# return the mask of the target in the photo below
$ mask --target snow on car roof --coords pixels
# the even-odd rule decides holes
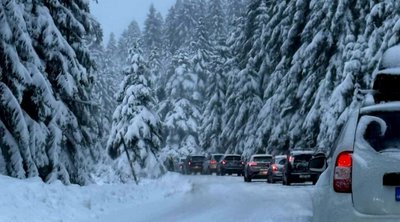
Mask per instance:
[[[306,154],[314,154],[315,152],[316,151],[304,150],[293,150],[295,151],[291,151],[291,155],[295,155]]]
[[[361,108],[360,112],[362,113],[360,114],[364,114],[372,112],[383,111],[399,111],[400,109],[400,102],[387,102],[389,103],[384,103],[372,105]]]
[[[400,68],[400,45],[396,45],[396,46],[391,47],[386,50],[383,55],[382,58],[380,67],[384,69],[391,68]]]
[[[264,156],[268,157],[272,157],[272,155],[268,154],[255,154],[251,156],[254,157],[266,157]]]
[[[225,156],[239,156],[241,155],[235,154],[222,154]]]
[[[375,77],[380,74],[396,75],[400,75],[400,67],[396,67],[398,68],[389,68],[381,70],[380,70],[376,73]]]
[[[273,157],[278,158],[286,158],[288,156],[284,155],[276,155]]]

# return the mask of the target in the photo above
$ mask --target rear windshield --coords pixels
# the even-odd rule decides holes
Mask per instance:
[[[312,155],[310,154],[300,154],[302,155],[298,155],[294,156],[293,164],[292,165],[294,170],[299,170],[303,171],[307,170],[309,163],[310,159],[311,161]]]
[[[216,161],[220,161],[223,156],[224,155],[215,155],[213,156]]]
[[[193,158],[192,156],[192,161],[202,161],[206,158],[203,156],[194,156]]]
[[[228,160],[235,160],[240,161],[241,159],[241,157],[239,156],[227,156],[223,159]]]
[[[278,157],[280,158],[275,158],[275,163],[279,164],[280,165],[284,165],[286,162],[286,158],[284,157]]]
[[[396,111],[397,112],[380,112],[370,113],[361,117],[358,126],[357,135],[361,135],[364,140],[374,149],[378,152],[387,150],[396,149],[396,150],[400,149],[400,112]]]
[[[271,162],[272,158],[273,157],[261,156],[256,156],[258,157],[254,157],[253,160],[256,162]]]
[[[298,155],[294,156],[294,163],[307,162],[309,162],[312,157],[312,155],[310,154],[300,154],[302,155]]]

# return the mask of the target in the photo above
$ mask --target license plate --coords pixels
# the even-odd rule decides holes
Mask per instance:
[[[400,187],[396,187],[396,194],[395,192],[396,201],[398,201],[399,203],[400,199]]]
[[[310,175],[300,175],[299,178],[310,178]]]

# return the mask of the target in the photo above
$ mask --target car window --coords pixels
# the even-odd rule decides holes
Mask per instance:
[[[313,157],[312,156],[311,154],[303,154],[295,156],[294,157],[294,163],[305,162],[311,161],[309,160]]]
[[[395,149],[396,150],[400,150],[400,112],[376,112],[374,113],[370,113],[361,117],[359,123],[358,127],[358,131],[363,131],[357,134],[361,133],[365,142],[367,142],[372,148],[378,152]]]
[[[193,158],[192,156],[192,161],[202,161],[206,158],[203,156],[194,156]]]
[[[257,156],[253,158],[253,161],[258,162],[271,162],[272,158],[273,157],[263,156]]]
[[[241,159],[241,157],[239,156],[227,156],[223,159],[228,160],[233,160],[240,161]]]
[[[214,158],[216,161],[220,161],[223,156],[224,155],[214,155]]]
[[[286,162],[286,158],[281,158],[283,159],[277,159],[277,161],[276,162],[280,165],[284,165]]]

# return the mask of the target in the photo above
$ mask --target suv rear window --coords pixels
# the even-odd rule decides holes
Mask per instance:
[[[286,158],[282,157],[281,158],[277,158],[275,159],[275,163],[279,164],[280,165],[284,165],[286,162]]]
[[[213,156],[216,161],[220,161],[223,156],[224,155],[215,155]]]
[[[400,149],[400,114],[399,110],[394,112],[378,112],[370,113],[361,117],[359,122],[358,129],[362,131],[363,138],[372,148],[378,152],[391,149]]]
[[[241,159],[241,157],[239,156],[227,156],[223,159],[228,160],[240,161]]]
[[[194,161],[204,161],[205,157],[203,156],[195,156],[191,158],[193,162]]]
[[[256,162],[270,162],[272,161],[272,157],[264,156],[257,156],[259,157],[255,157],[252,159]]]
[[[294,156],[294,163],[303,162],[309,162],[312,157],[312,155],[310,154],[302,154]]]
[[[311,154],[302,154],[294,156],[293,164],[292,165],[294,169],[299,170],[306,170],[308,167],[309,161],[311,160],[312,156]]]

